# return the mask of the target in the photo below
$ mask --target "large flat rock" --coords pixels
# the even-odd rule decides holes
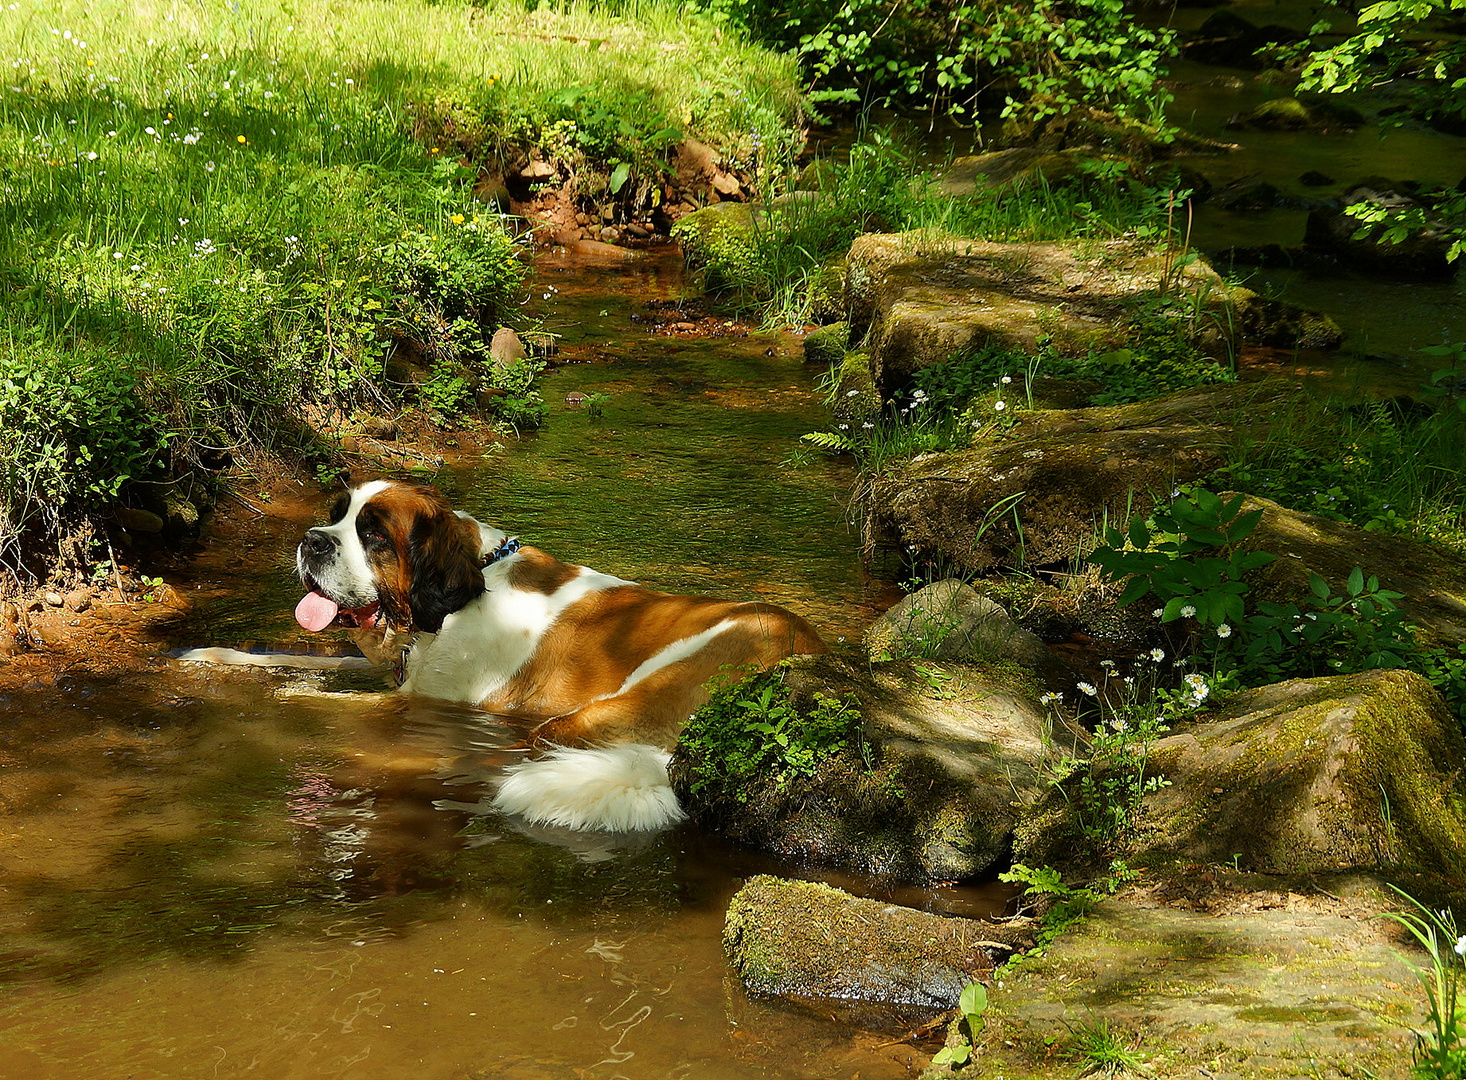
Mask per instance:
[[[1006,243],[961,239],[935,231],[895,234],[869,234],[858,237],[850,247],[846,293],[852,325],[858,333],[868,329],[872,372],[883,391],[898,387],[915,371],[949,361],[956,355],[994,344],[1033,353],[1041,336],[1062,352],[1074,356],[1095,348],[1117,348],[1126,344],[1128,324],[1140,308],[1157,308],[1165,295],[1188,298],[1197,316],[1186,323],[1197,346],[1221,360],[1235,344],[1231,303],[1225,283],[1203,259],[1182,259],[1180,251],[1126,241],[1074,241],[1066,243]]]

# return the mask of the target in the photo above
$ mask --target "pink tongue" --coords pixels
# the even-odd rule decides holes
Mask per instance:
[[[312,591],[301,600],[295,610],[295,617],[300,625],[311,632],[319,632],[332,624],[336,618],[340,608],[336,603],[317,591]]]

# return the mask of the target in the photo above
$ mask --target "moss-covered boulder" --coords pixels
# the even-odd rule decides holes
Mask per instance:
[[[848,271],[848,260],[842,256],[827,262],[808,278],[806,286],[807,315],[812,321],[823,323],[848,322],[848,309],[846,301],[846,279]]]
[[[1421,867],[1459,881],[1466,872],[1466,795],[1459,776],[1466,749],[1460,729],[1435,689],[1422,677],[1404,671],[1371,671],[1355,675],[1293,680],[1237,694],[1203,721],[1189,724],[1153,744],[1147,769],[1170,783],[1145,798],[1140,818],[1126,842],[1126,858],[1138,864],[1231,863],[1266,873],[1310,874],[1403,864]],[[1082,847],[1075,799],[1053,795],[1017,829],[1016,858],[1032,864],[1064,862]]]
[[[951,1075],[1020,1078],[1075,1077],[1087,1062],[1083,1036],[1101,1027],[1146,1062],[1128,1075],[1253,1080],[1365,1076],[1388,1080],[1407,1080],[1422,1001],[1402,932],[1391,920],[1374,917],[1401,904],[1380,885],[1357,878],[1291,882],[1198,870],[1167,892],[1170,904],[1146,893],[1107,901],[1036,955],[1004,971],[1002,985],[991,992],[975,1068]]]
[[[850,332],[849,323],[837,322],[819,328],[806,336],[803,343],[805,360],[810,363],[830,367],[836,366],[844,360],[849,346]]]
[[[1223,359],[1236,345],[1231,299],[1221,279],[1203,259],[1181,260],[1176,252],[1130,242],[1006,243],[960,239],[935,231],[868,235],[858,237],[850,248],[846,292],[853,332],[868,335],[873,375],[884,393],[903,385],[915,371],[947,362],[954,356],[993,344],[1032,353],[1041,337],[1069,356],[1126,345],[1128,324],[1140,309],[1156,308],[1163,295],[1190,297],[1199,316],[1183,329],[1190,343],[1206,355]]]
[[[1343,343],[1345,334],[1335,321],[1326,314],[1274,299],[1267,298],[1241,286],[1230,289],[1243,339],[1250,343],[1281,348],[1334,349]]]
[[[1420,629],[1425,643],[1449,645],[1466,640],[1466,562],[1456,555],[1406,537],[1392,536],[1311,514],[1288,509],[1270,500],[1249,495],[1242,512],[1260,509],[1263,517],[1242,544],[1248,549],[1272,553],[1278,559],[1248,575],[1256,598],[1295,603],[1308,595],[1311,573],[1320,574],[1338,593],[1355,567],[1379,579],[1382,588],[1402,594],[1397,604]]]
[[[828,398],[829,406],[837,424],[844,425],[843,431],[849,431],[861,424],[874,422],[880,414],[882,406],[881,398],[870,374],[868,353],[850,352],[843,355],[837,367],[833,369],[833,379]]]
[[[951,452],[926,454],[888,469],[872,485],[871,510],[877,521],[890,525],[918,558],[974,575],[1004,566],[1063,563],[1093,544],[1101,522],[1122,522],[1169,499],[1176,484],[1203,477],[1221,465],[1229,433],[1241,424],[1256,428],[1262,415],[1287,415],[1284,405],[1297,391],[1278,383],[1201,387],[1130,405],[1020,413],[1010,435]]]
[[[1036,701],[1038,688],[1032,675],[1011,664],[972,665],[932,660],[853,666],[830,656],[794,659],[785,677],[795,704],[806,710],[817,694],[853,705],[860,715],[859,734],[839,751],[823,755],[811,773],[782,776],[776,768],[760,771],[735,787],[704,779],[716,771],[705,760],[726,750],[698,739],[696,718],[675,749],[669,772],[682,805],[698,823],[746,845],[815,864],[841,867],[921,883],[968,878],[988,870],[1008,853],[1012,829],[1025,808],[1043,796],[1054,768],[1084,742],[1084,733],[1055,725]]]
[[[679,242],[689,267],[705,269],[705,287],[714,291],[737,284],[729,276],[737,277],[739,267],[750,267],[754,258],[754,237],[760,209],[752,204],[737,202],[718,202],[683,216],[672,229],[672,237]]]
[[[749,880],[730,902],[725,921],[724,946],[733,967],[751,992],[795,997],[856,999],[946,1008],[955,1005],[963,987],[979,971],[992,968],[982,944],[993,928],[973,920],[948,918],[869,899],[857,898],[827,885],[760,875]]]
[[[1320,133],[1353,131],[1364,124],[1365,118],[1356,110],[1327,101],[1306,103],[1294,97],[1284,97],[1263,102],[1251,109],[1230,117],[1226,126],[1232,129],[1299,131],[1305,130]]]
[[[1018,626],[1000,604],[960,580],[950,579],[933,583],[905,597],[874,622],[863,637],[867,652],[875,663],[898,658],[921,658],[975,662],[1008,662],[1032,673],[1051,688],[1069,690],[1075,679],[1070,667],[1034,634]]]
[[[941,194],[958,197],[1020,184],[1042,181],[1054,186],[1060,186],[1082,175],[1082,163],[1094,155],[1076,151],[1050,151],[1032,147],[1019,147],[977,155],[958,157],[936,179],[936,188]]]

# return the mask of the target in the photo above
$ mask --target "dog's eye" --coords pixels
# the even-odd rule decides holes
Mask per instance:
[[[360,536],[365,540],[385,541],[386,537],[384,533],[377,529],[373,528],[366,528],[361,530]]]

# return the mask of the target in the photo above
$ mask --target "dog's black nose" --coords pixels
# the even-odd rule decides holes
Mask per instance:
[[[332,536],[319,529],[312,529],[307,531],[301,543],[301,547],[306,554],[318,556],[326,554],[332,550],[336,542]]]

